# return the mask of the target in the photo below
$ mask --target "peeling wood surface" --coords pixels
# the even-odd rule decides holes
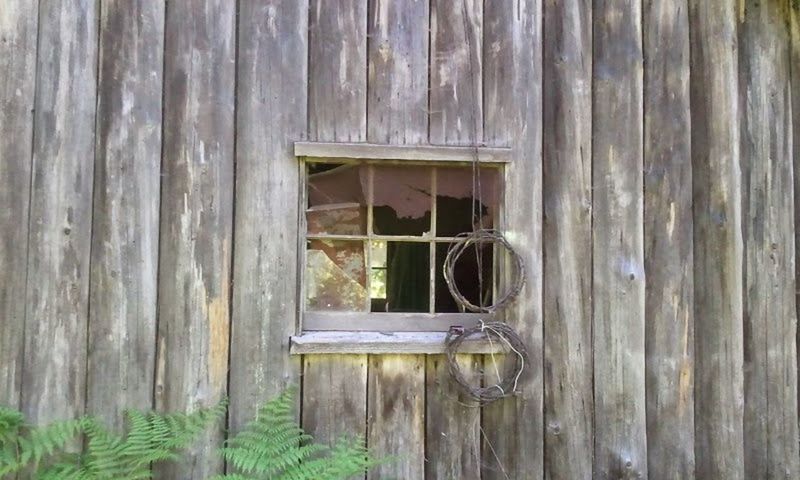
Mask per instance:
[[[366,140],[367,102],[367,0],[311,0],[309,32],[309,94],[308,119],[309,139],[314,141],[347,142]],[[318,440],[331,443],[344,436],[351,438],[364,435],[367,410],[367,354],[355,355],[306,355],[303,360],[303,427]]]
[[[302,384],[296,408],[303,424],[322,441],[363,433],[376,453],[400,456],[370,473],[369,479],[404,479],[795,478],[798,474],[796,284],[800,179],[800,13],[785,11],[789,1],[610,0],[561,2],[553,0],[363,0],[11,1],[0,6],[0,246],[0,405],[20,406],[36,423],[96,412],[117,427],[126,407],[190,410],[230,394],[229,429],[237,432],[263,402],[290,384]],[[427,159],[468,165],[475,139],[481,161],[505,171],[504,223],[509,240],[524,256],[529,280],[521,298],[503,314],[523,335],[531,352],[520,394],[480,410],[462,406],[445,370],[442,332],[298,332],[301,178],[297,154],[332,163],[342,160],[415,164]],[[224,468],[214,451],[224,435],[220,424],[180,464],[157,468],[163,478],[203,478]],[[459,361],[474,374],[492,366],[487,342],[468,342]],[[429,329],[435,324],[425,315],[385,314],[379,325],[402,318]],[[363,313],[350,317],[353,329],[370,327]]]
[[[156,317],[162,114],[161,95],[163,61],[164,3],[156,0],[140,2],[118,1],[103,2],[100,19],[99,63],[94,200],[91,259],[87,410],[117,428],[122,428],[124,408],[147,410],[153,407]]]
[[[592,267],[592,15],[591,1],[564,2],[560,0],[545,0],[544,5],[544,73],[543,135],[544,281],[543,305],[544,323],[544,367],[545,477],[555,479],[583,479],[592,477],[592,456],[585,453],[593,450]]]
[[[288,253],[297,250],[299,189],[298,166],[292,151],[292,142],[303,139],[307,130],[307,104],[306,100],[308,4],[291,0],[275,2],[262,0],[241,2],[239,14],[236,157],[236,205],[231,356],[229,429],[240,430],[253,416],[261,404],[289,385],[300,382],[300,360],[289,356],[289,337],[296,332],[297,308],[297,256]]]
[[[593,114],[593,312],[595,419],[594,476],[601,478],[648,478],[645,391],[645,284],[643,232],[643,177],[642,173],[643,141],[643,62],[641,20],[641,2],[637,0],[595,2],[593,75],[594,87]]]
[[[158,348],[155,404],[158,411],[191,411],[216,404],[226,393],[228,368],[230,275],[231,270],[233,200],[235,12],[234,4],[225,0],[196,0],[189,2],[171,2],[167,8],[164,70],[164,121],[165,125],[162,185],[160,251],[167,252],[159,257],[158,324]],[[166,478],[206,478],[222,471],[222,462],[216,451],[224,437],[219,424],[196,442],[182,462],[158,467],[158,474]]]
[[[71,0],[62,2],[40,2],[34,124],[33,161],[32,168],[27,279],[24,361],[22,373],[22,409],[32,422],[44,423],[58,419],[75,417],[84,413],[85,397],[90,242],[92,223],[92,178],[93,174],[98,10],[94,0]]]
[[[744,418],[743,430],[745,478],[796,478],[800,476],[800,454],[798,450],[797,337],[793,192],[791,94],[789,67],[789,32],[786,27],[784,6],[777,2],[746,1],[744,22],[739,25],[739,66],[741,131],[742,215],[744,238],[744,291],[743,308],[744,330]]]
[[[26,303],[25,299],[27,271],[30,185],[32,166],[31,146],[34,120],[33,115],[36,68],[36,56],[38,8],[37,2],[11,2],[0,15],[0,43],[0,206],[0,267],[0,348],[0,405],[18,407],[20,403],[21,376]]]
[[[522,377],[519,395],[483,408],[482,479],[537,479],[543,476],[543,442],[542,307],[542,221],[542,2],[538,0],[486,2],[484,46],[489,45],[492,52],[484,63],[484,90],[490,92],[484,105],[486,113],[485,136],[487,143],[493,146],[508,144],[513,149],[512,159],[505,176],[504,219],[508,240],[522,256],[526,272],[526,283],[519,296],[506,312],[506,321],[514,327],[526,344],[531,355]],[[491,361],[487,356],[483,364]]]
[[[736,480],[744,478],[743,449],[743,413],[742,248],[741,177],[739,163],[739,120],[736,22],[737,12],[733,3],[690,0],[692,137],[695,315],[695,449],[697,478],[721,478]]]
[[[647,438],[648,475],[654,479],[685,479],[694,476],[694,378],[693,243],[690,88],[689,27],[687,0],[663,0],[644,4],[643,42],[645,67],[644,102],[644,244],[646,285],[645,322]]]
[[[378,466],[367,474],[367,479],[424,479],[425,419],[425,357],[420,355],[369,355],[369,361],[367,436],[367,443],[376,456],[397,456],[395,461]]]

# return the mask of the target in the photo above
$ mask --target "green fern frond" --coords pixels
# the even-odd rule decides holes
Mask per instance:
[[[341,440],[331,448],[318,444],[295,423],[294,410],[295,388],[290,388],[261,407],[256,418],[240,433],[227,441],[221,451],[224,458],[238,472],[215,477],[215,480],[340,480],[356,474],[361,474],[378,463],[370,455],[362,440]]]
[[[33,427],[27,424],[22,414],[16,410],[0,407],[0,477],[17,473],[30,466],[34,468],[45,458],[61,450],[65,445],[76,437],[84,426],[86,419],[82,419],[58,422],[42,427]]]

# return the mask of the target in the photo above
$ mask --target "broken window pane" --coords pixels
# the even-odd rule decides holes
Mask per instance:
[[[452,237],[464,232],[469,232],[473,230],[472,222],[473,200],[473,176],[472,167],[439,167],[437,171],[437,208],[436,233],[438,237]],[[494,228],[497,215],[497,210],[499,203],[498,172],[496,168],[484,167],[479,170],[480,174],[479,178],[480,188],[475,187],[475,191],[480,193],[480,198],[476,195],[475,211],[483,218],[483,228]]]
[[[307,241],[306,264],[306,309],[310,311],[367,311],[368,297],[366,286],[365,241],[335,241],[322,239]]]
[[[366,167],[357,165],[311,163],[308,167],[309,171],[308,182],[308,204],[307,214],[308,233],[314,234],[365,235],[367,227],[366,176]]]
[[[431,193],[432,183],[431,168],[418,166],[403,167],[399,166],[375,166],[373,183],[374,207],[373,211],[374,221],[373,230],[376,235],[396,235],[419,236],[430,232],[432,200]]]
[[[386,300],[383,310],[377,311],[400,312],[428,312],[430,301],[429,297],[430,287],[430,244],[426,242],[422,243],[408,242],[387,242],[386,255]]]
[[[471,246],[464,250],[454,268],[454,280],[461,294],[474,305],[481,305],[481,297],[483,297],[483,306],[492,304],[494,262],[493,255],[493,248],[491,244],[482,244],[477,249]],[[435,312],[445,313],[450,312],[460,312],[459,307],[450,293],[442,272],[444,263],[450,244],[446,243],[436,243],[436,254]],[[482,268],[479,269],[478,257]],[[482,270],[482,282],[479,274]]]

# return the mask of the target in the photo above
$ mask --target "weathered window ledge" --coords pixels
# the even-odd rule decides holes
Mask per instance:
[[[295,142],[294,147],[295,156],[302,157],[311,157],[321,159],[328,158],[340,160],[344,159],[367,160],[388,160],[426,162],[474,162],[476,148],[468,146],[410,145],[391,145],[360,143],[297,142]],[[477,147],[478,161],[484,164],[502,164],[510,162],[511,148],[493,147]]]
[[[444,353],[445,332],[376,332],[354,331],[314,331],[291,337],[290,346],[290,354],[440,354]],[[476,337],[464,340],[459,349],[459,353],[474,354],[481,354],[504,353],[508,351],[500,340]]]

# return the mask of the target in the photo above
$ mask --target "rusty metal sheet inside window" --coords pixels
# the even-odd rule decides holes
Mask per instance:
[[[472,166],[378,165],[367,163],[306,163],[306,194],[305,311],[396,312],[453,313],[459,311],[448,290],[441,270],[448,248],[458,234],[471,231],[474,223],[485,228],[497,228],[499,223],[501,190],[501,171],[496,167],[480,167],[474,176]],[[455,270],[459,287],[474,303],[490,303],[494,291],[497,261],[492,247],[485,247],[461,258]]]

